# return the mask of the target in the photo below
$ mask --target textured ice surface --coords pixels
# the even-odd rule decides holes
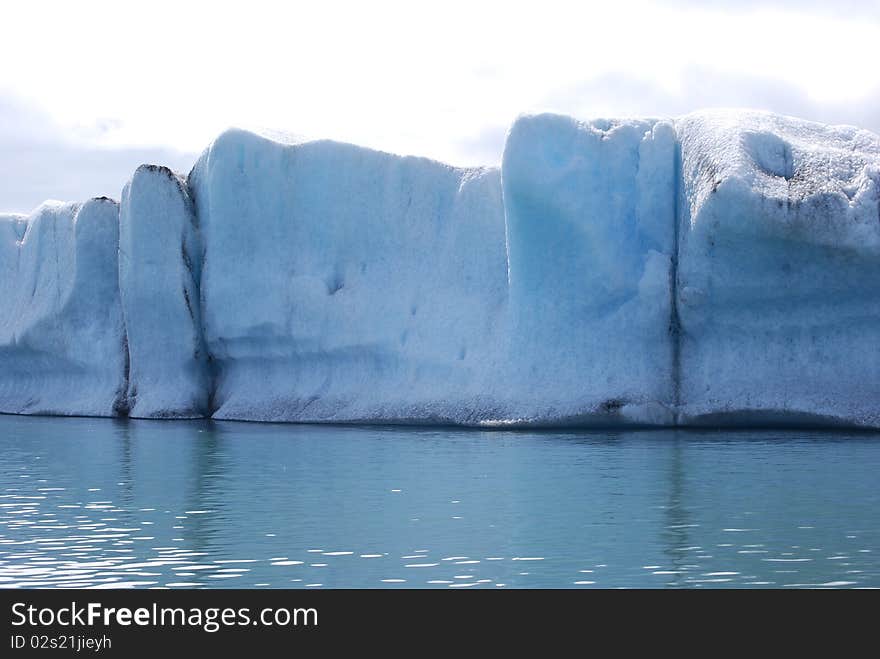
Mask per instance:
[[[193,207],[184,181],[166,168],[146,165],[137,169],[123,191],[120,211],[119,282],[127,333],[130,364],[127,400],[131,417],[199,417],[207,414],[210,389],[206,357],[201,338],[200,303],[198,285],[202,255]]]
[[[79,204],[46,203],[29,216],[0,216],[0,385],[0,412],[113,416],[124,399],[126,350],[117,279],[118,204],[102,197]]]
[[[596,120],[585,124],[556,114],[520,118],[508,134],[502,165],[510,275],[511,351],[508,361],[515,371],[509,382],[516,416],[535,421],[672,423],[674,361],[670,330],[672,261],[675,208],[675,134],[670,122],[649,120]]]
[[[678,307],[681,324],[681,409],[683,421],[748,423],[838,421],[859,425],[880,425],[880,213],[877,206],[880,181],[880,138],[852,127],[831,127],[763,113],[703,112],[678,119],[683,182],[679,232]]]
[[[506,386],[496,378],[497,329],[505,313],[507,270],[500,180],[498,170],[458,169],[430,160],[392,155],[328,141],[283,144],[234,129],[220,136],[197,164],[190,179],[206,250],[201,280],[205,339],[216,369],[215,417],[271,420],[406,420],[472,422],[491,415],[497,389]]]
[[[445,422],[468,424],[835,424],[880,426],[880,137],[851,127],[830,127],[758,112],[710,111],[670,120],[579,120],[553,115],[522,116],[509,131],[501,169],[464,169],[327,141],[289,143],[239,130],[226,131],[207,149],[186,181],[161,167],[142,166],[123,192],[121,214],[110,200],[44,205],[29,217],[0,215],[0,411],[159,417],[211,414],[219,418],[296,421]]]

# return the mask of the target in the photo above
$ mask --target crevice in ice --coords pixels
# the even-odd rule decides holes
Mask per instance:
[[[218,396],[220,370],[219,363],[212,353],[206,339],[205,322],[205,298],[203,293],[202,282],[206,264],[205,245],[200,214],[200,205],[197,198],[197,189],[192,178],[197,170],[198,164],[184,177],[172,173],[172,178],[179,188],[187,206],[192,235],[188,246],[186,233],[181,243],[181,252],[182,260],[192,283],[192,290],[187,290],[187,285],[183,286],[183,296],[197,336],[194,354],[196,362],[204,354],[205,393],[203,400],[204,409],[195,410],[206,419],[211,419],[221,406]]]
[[[129,392],[130,383],[131,359],[128,337],[127,321],[124,311],[121,315],[122,337],[123,376],[121,385],[116,394],[112,409],[115,415],[124,418],[128,418],[134,405],[136,392]],[[120,230],[121,209],[118,209],[117,216],[116,247],[117,265],[115,269],[117,294],[120,305],[123,298],[122,283],[118,268],[121,242],[120,241]],[[99,199],[113,201],[104,197]]]
[[[680,249],[680,229],[682,208],[686,206],[683,202],[683,174],[681,160],[681,141],[676,137],[674,151],[673,176],[674,185],[673,234],[673,243],[671,253],[670,276],[670,317],[669,332],[672,350],[671,378],[672,390],[672,407],[674,415],[674,424],[679,425],[679,410],[681,403],[681,323],[678,306],[678,269]]]
[[[187,250],[186,240],[184,236],[184,238],[181,242],[181,253],[182,261],[186,269],[189,273],[191,277],[195,280],[195,275],[192,261]]]
[[[123,378],[122,383],[119,389],[116,393],[116,397],[112,408],[115,415],[126,419],[129,415],[132,407],[132,402],[128,393],[130,378],[130,354],[127,331],[123,322],[122,352],[123,360]],[[117,278],[117,288],[119,285]]]
[[[185,303],[189,316],[195,321],[195,316],[194,312],[188,291],[187,292],[186,286],[182,286],[182,292]]]
[[[207,379],[207,385],[208,389],[206,399],[206,408],[203,413],[205,418],[211,419],[221,406],[218,400],[218,392],[219,366],[217,362],[208,350],[206,344],[205,344]]]

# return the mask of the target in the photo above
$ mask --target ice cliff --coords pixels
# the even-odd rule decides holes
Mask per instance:
[[[880,183],[880,138],[851,127],[829,127],[785,117],[753,113],[714,112],[691,115],[676,121],[681,150],[677,307],[681,330],[680,416],[684,423],[841,423],[880,427],[880,214],[877,201]]]
[[[122,192],[119,245],[119,284],[126,328],[130,365],[126,398],[130,415],[137,417],[197,418],[208,413],[210,386],[207,357],[202,341],[199,284],[202,250],[192,202],[184,181],[166,168],[146,165],[138,168]]]
[[[330,141],[287,145],[234,129],[219,136],[196,165],[189,177],[204,246],[201,286],[204,338],[215,371],[213,405],[215,418],[278,420],[391,420],[476,422],[493,415],[495,394],[505,386],[494,379],[502,365],[495,353],[506,309],[507,271],[500,178],[498,171],[458,169],[425,159],[400,157]]]
[[[138,169],[123,191],[121,205],[100,198],[79,204],[45,203],[30,216],[0,215],[0,412],[298,421],[450,423],[472,425],[880,425],[880,137],[855,128],[826,126],[760,112],[708,111],[677,118],[579,121],[558,115],[521,116],[508,133],[501,168],[461,169],[421,158],[403,157],[328,141],[288,143],[240,130],[225,131],[204,153],[187,178],[149,164]]]
[[[512,347],[503,360],[513,373],[507,377],[515,398],[512,417],[531,421],[597,424],[625,422],[663,424],[674,423],[674,352],[670,331],[675,193],[675,137],[671,122],[647,120],[578,122],[564,116],[542,115],[518,119],[508,134],[502,165],[502,181],[506,215],[511,325],[507,333]]]
[[[0,215],[0,412],[108,416],[125,412],[126,373],[128,356],[117,277],[117,255],[119,230],[117,202],[100,197],[81,204],[44,203],[28,217]]]

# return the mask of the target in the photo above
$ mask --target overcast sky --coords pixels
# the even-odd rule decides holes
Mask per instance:
[[[31,0],[4,6],[0,56],[0,210],[26,212],[46,198],[81,199],[102,194],[118,198],[122,185],[140,162],[159,162],[185,172],[215,135],[230,125],[279,130],[305,137],[329,137],[395,152],[423,155],[462,165],[498,163],[507,127],[518,113],[550,109],[580,117],[622,115],[667,116],[702,108],[724,106],[762,108],[831,123],[853,123],[880,133],[880,0],[808,1],[691,0],[584,2],[419,2],[313,2],[306,5],[255,0],[244,2],[42,2]]]

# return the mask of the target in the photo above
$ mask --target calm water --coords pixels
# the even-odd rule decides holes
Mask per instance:
[[[205,422],[157,422],[0,416],[0,586],[18,587],[588,587],[880,586],[880,435],[795,432],[496,432],[296,426]]]

